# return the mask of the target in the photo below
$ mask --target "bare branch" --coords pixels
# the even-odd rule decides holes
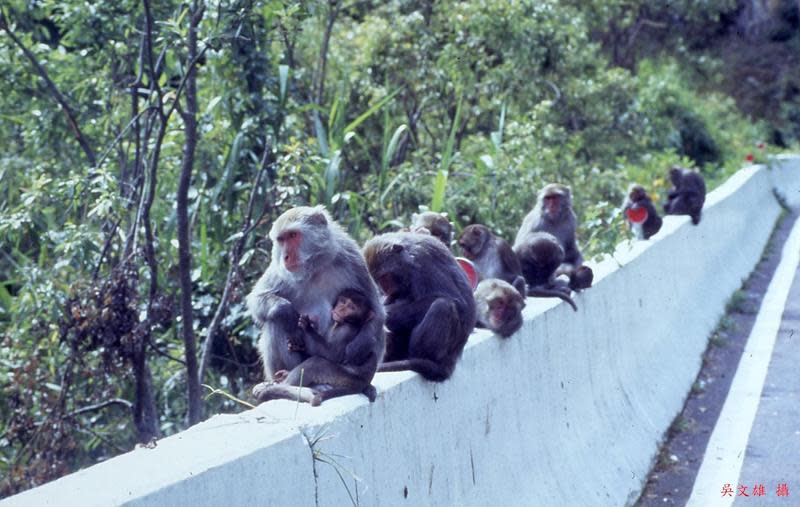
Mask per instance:
[[[121,405],[130,410],[133,408],[133,403],[127,400],[119,398],[114,398],[97,404],[86,406],[66,414],[71,417],[101,410],[112,405]]]
[[[40,63],[37,58],[11,30],[8,24],[6,16],[4,12],[0,12],[0,29],[6,32],[13,42],[19,48],[34,67],[39,75],[45,83],[56,101],[61,107],[66,117],[71,130],[90,163],[91,167],[97,167],[95,155],[90,143],[82,132],[78,124],[74,111],[56,85],[50,78],[47,72]]]

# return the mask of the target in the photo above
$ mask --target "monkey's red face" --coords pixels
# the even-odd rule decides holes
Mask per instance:
[[[280,250],[284,266],[290,272],[295,272],[302,268],[302,259],[300,254],[303,240],[302,234],[299,230],[290,229],[283,232],[277,236],[277,240]]]
[[[492,321],[492,325],[499,326],[513,318],[521,309],[523,305],[510,298],[498,298],[493,300],[489,303],[490,315],[490,320]]]
[[[544,197],[544,210],[547,215],[551,218],[555,218],[559,216],[561,212],[562,206],[562,199],[561,195],[557,194],[551,194]]]

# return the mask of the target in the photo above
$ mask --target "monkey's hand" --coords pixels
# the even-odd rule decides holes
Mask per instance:
[[[288,370],[279,370],[273,373],[273,381],[276,382],[282,382],[287,378],[288,374]],[[254,395],[256,394],[255,391],[255,387],[254,390]]]

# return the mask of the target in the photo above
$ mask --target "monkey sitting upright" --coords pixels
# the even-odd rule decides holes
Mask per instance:
[[[464,229],[458,241],[464,256],[472,262],[477,270],[481,280],[494,278],[502,280],[513,285],[524,298],[526,294],[526,287],[518,258],[505,240],[493,234],[486,226],[479,224],[473,224]]]
[[[453,235],[453,225],[449,220],[446,213],[440,213],[428,211],[419,214],[415,213],[412,216],[410,231],[415,232],[428,233],[437,238],[449,248]]]
[[[648,239],[659,231],[663,222],[651,200],[643,187],[633,183],[629,188],[627,197],[623,204],[623,208],[629,225],[638,239]]]
[[[523,323],[522,310],[525,306],[525,297],[514,287],[505,281],[495,278],[490,278],[480,282],[474,292],[479,326],[487,328],[505,338],[519,330]]]
[[[670,169],[669,174],[673,187],[668,194],[668,200],[664,207],[665,213],[671,215],[689,215],[694,225],[699,224],[706,194],[706,188],[703,176],[697,171],[675,166]]]
[[[253,387],[253,395],[260,402],[275,399],[299,400],[316,405],[331,397],[362,393],[374,400],[374,389],[370,384],[385,347],[385,313],[375,284],[357,245],[330,216],[323,207],[298,207],[285,212],[274,223],[270,231],[272,254],[270,264],[247,298],[247,304],[254,321],[262,328],[259,349],[263,362],[267,381]],[[331,310],[336,300],[345,289],[354,289],[365,297],[373,317],[363,322],[342,353],[321,353],[315,356],[288,349],[288,338],[304,332],[300,325],[300,315],[312,316],[320,335],[326,336],[332,320]],[[284,380],[280,383],[272,382],[276,373]],[[326,344],[336,350],[336,344]],[[281,370],[289,371],[285,377]]]
[[[571,191],[568,186],[557,184],[548,184],[538,194],[536,203],[533,209],[525,218],[517,234],[514,244],[514,250],[517,254],[522,267],[524,276],[526,269],[525,263],[534,263],[533,269],[541,269],[545,266],[535,265],[544,260],[539,257],[530,257],[530,248],[522,248],[522,244],[530,241],[530,233],[543,232],[555,237],[563,250],[563,259],[555,274],[566,274],[569,279],[569,289],[578,290],[590,287],[593,275],[589,267],[583,265],[583,259],[576,242],[577,219],[572,207]],[[546,273],[548,278],[551,273]]]

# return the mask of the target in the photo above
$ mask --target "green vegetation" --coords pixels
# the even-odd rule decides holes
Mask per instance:
[[[800,134],[800,16],[796,2],[777,0],[756,15],[747,1],[583,1],[269,0],[147,1],[6,0],[0,7],[0,390],[0,497],[33,486],[133,447],[134,443],[177,431],[213,412],[241,410],[248,389],[261,375],[254,344],[255,334],[242,299],[270,258],[265,234],[272,219],[293,205],[324,203],[358,241],[403,224],[421,207],[448,211],[459,228],[480,221],[510,239],[542,184],[553,181],[571,184],[581,225],[580,243],[590,257],[611,250],[625,235],[619,208],[628,182],[641,182],[659,200],[664,197],[666,168],[675,163],[700,167],[712,188],[741,166],[746,155],[792,147]],[[232,395],[200,398],[202,382]]]

